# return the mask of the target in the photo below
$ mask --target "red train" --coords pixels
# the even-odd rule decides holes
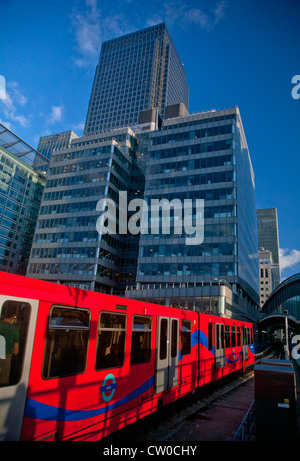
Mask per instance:
[[[173,401],[203,385],[249,365],[254,362],[253,324],[201,313],[156,305],[83,290],[5,273],[0,273],[0,440],[98,440],[151,413],[161,406]],[[10,338],[6,338],[6,331],[10,329]],[[20,351],[12,351],[17,346]]]

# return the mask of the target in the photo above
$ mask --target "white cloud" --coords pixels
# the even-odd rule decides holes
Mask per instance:
[[[92,64],[95,65],[95,61],[98,59],[102,41],[110,39],[133,31],[137,28],[127,20],[128,16],[123,13],[111,11],[111,14],[107,16],[103,16],[98,6],[97,0],[85,0],[86,7],[84,11],[79,11],[74,8],[70,17],[75,35],[75,39],[78,56],[75,60],[75,64],[80,67],[87,67]]]
[[[78,67],[85,67],[94,66],[99,56],[101,45],[102,42],[140,29],[164,22],[170,27],[175,26],[183,29],[193,24],[202,29],[209,31],[213,29],[224,16],[227,3],[227,0],[216,0],[211,2],[210,9],[206,11],[198,7],[192,7],[188,1],[182,0],[165,1],[161,3],[158,0],[148,6],[143,3],[141,9],[137,3],[131,15],[123,12],[124,8],[124,2],[113,2],[109,14],[105,16],[99,7],[97,0],[85,0],[85,8],[79,9],[74,7],[70,16],[75,40],[77,57],[73,60]],[[130,8],[131,1],[127,0],[128,8]]]
[[[166,23],[172,25],[176,23],[178,26],[185,27],[189,25],[194,24],[198,26],[204,30],[212,30],[219,22],[223,18],[225,14],[226,4],[226,0],[222,0],[217,2],[213,8],[208,12],[206,12],[198,7],[196,9],[195,7],[191,8],[189,4],[181,1],[177,1],[166,3],[163,5],[165,12]]]
[[[20,87],[18,83],[13,81],[8,83],[8,87],[10,90],[13,100],[18,104],[22,106],[26,105],[28,100],[25,95],[21,92]]]
[[[291,249],[280,249],[280,266],[281,270],[295,266],[296,264],[300,263],[300,251],[295,249],[289,250]]]
[[[58,106],[51,106],[51,112],[48,118],[48,123],[50,124],[54,124],[60,121],[61,121],[63,114],[64,110],[64,106],[62,105]]]
[[[72,125],[72,130],[78,135],[80,135],[83,131],[85,126],[85,122],[79,122],[79,123]]]
[[[13,131],[14,127],[13,126],[10,122],[0,119],[0,124],[2,124],[8,129],[12,131]]]
[[[16,82],[12,81],[13,82],[7,82],[6,89],[5,98],[0,100],[0,105],[7,120],[6,125],[10,124],[10,127],[13,128],[13,125],[11,125],[11,122],[15,122],[19,124],[23,127],[29,126],[29,120],[24,115],[19,113],[19,109],[18,106],[25,106],[27,103],[27,99],[20,89],[20,85]]]
[[[75,39],[80,57],[74,61],[80,67],[85,66],[92,58],[92,60],[99,54],[101,37],[100,36],[100,12],[97,7],[97,0],[86,0],[86,4],[87,8],[85,12],[74,11],[71,15],[71,19],[74,31],[75,31]]]
[[[223,18],[225,14],[225,10],[227,5],[225,0],[221,0],[223,1],[218,2],[214,10],[214,24],[216,24]]]

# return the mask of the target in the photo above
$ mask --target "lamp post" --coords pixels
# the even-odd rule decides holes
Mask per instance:
[[[286,310],[284,311],[285,317],[285,323],[286,345],[286,360],[289,360],[289,349],[288,332],[288,311]]]

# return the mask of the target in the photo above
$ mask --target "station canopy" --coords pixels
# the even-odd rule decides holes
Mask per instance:
[[[261,329],[267,329],[273,331],[284,328],[286,315],[288,318],[289,329],[300,330],[300,272],[284,280],[271,294],[262,307],[262,316],[259,321],[259,325]]]

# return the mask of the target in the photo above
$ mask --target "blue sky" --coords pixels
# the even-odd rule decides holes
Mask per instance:
[[[300,271],[300,247],[299,234],[300,222],[299,199],[300,99],[292,98],[292,78],[300,73],[300,2],[296,0],[152,0],[148,2],[136,0],[54,0],[41,2],[36,0],[0,0],[0,73],[6,80],[6,99],[0,99],[0,121],[35,148],[41,136],[71,129],[81,136],[85,119],[96,66],[103,41],[165,21],[186,70],[190,93],[190,112],[198,112],[214,108],[219,109],[239,106],[255,174],[257,208],[278,208],[282,274],[283,279]]]

